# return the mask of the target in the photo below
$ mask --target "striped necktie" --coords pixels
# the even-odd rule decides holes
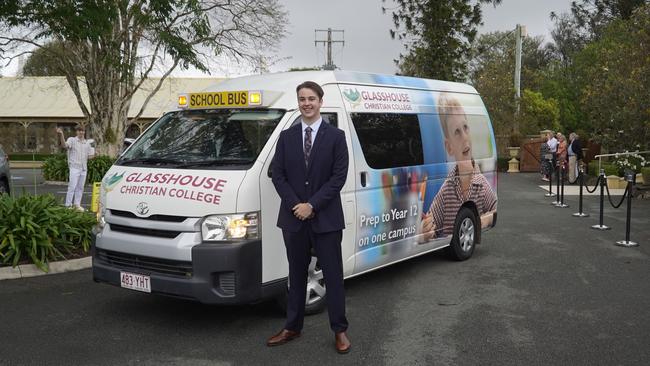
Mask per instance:
[[[305,129],[304,148],[304,154],[305,164],[307,167],[312,145],[312,141],[311,134],[312,130],[310,126]]]

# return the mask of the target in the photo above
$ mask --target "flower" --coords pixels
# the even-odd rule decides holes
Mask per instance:
[[[647,161],[645,157],[637,153],[630,153],[626,150],[625,153],[619,154],[617,153],[614,159],[613,164],[619,169],[619,173],[623,173],[627,170],[631,170],[635,172],[635,173],[639,173],[642,167],[650,166],[649,162]]]

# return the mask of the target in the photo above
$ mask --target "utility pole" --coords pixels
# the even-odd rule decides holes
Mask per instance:
[[[526,37],[526,27],[522,25],[517,24],[515,32],[516,42],[516,53],[514,81],[516,110],[515,113],[515,119],[513,128],[513,132],[518,135],[519,131],[519,122],[518,120],[520,112],[520,103],[521,93],[520,89],[521,67],[522,45],[522,37]]]
[[[332,32],[340,32],[343,36],[344,30],[334,30],[329,28],[326,30],[315,30],[315,46],[318,46],[319,42],[325,44],[327,48],[327,57],[326,64],[322,66],[324,70],[335,70],[336,66],[332,60],[332,43],[340,43],[344,46],[344,40],[332,40]],[[327,32],[327,40],[318,40],[317,38],[319,32]]]

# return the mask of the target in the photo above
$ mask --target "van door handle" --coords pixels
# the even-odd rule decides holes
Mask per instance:
[[[273,164],[272,161],[269,165],[269,167],[267,171],[267,176],[270,178],[272,178],[272,170]]]
[[[361,172],[360,173],[360,182],[362,187],[366,187],[367,181],[367,172],[363,171]]]

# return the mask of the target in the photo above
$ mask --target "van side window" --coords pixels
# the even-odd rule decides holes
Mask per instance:
[[[338,127],[338,117],[337,113],[327,112],[322,112],[321,115],[323,122],[325,122],[335,127]],[[300,116],[299,116],[292,122],[291,126],[293,126],[299,123],[300,123]]]
[[[353,124],[359,139],[360,144],[367,163],[374,169],[382,169],[409,166],[422,165],[424,161],[420,128],[418,118],[416,114],[372,113],[351,113]]]

